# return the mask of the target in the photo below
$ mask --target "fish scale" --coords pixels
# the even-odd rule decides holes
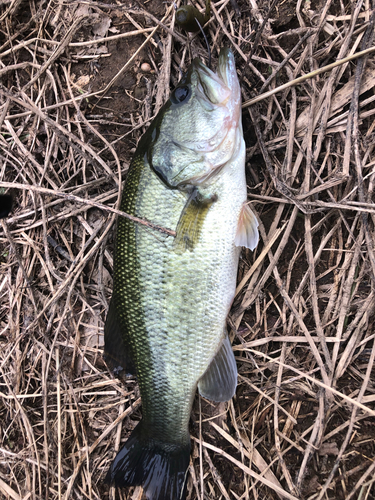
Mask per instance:
[[[225,328],[226,318],[234,296],[240,247],[236,243],[240,220],[250,221],[248,228],[239,228],[249,234],[247,246],[255,246],[257,238],[256,220],[246,208],[245,147],[242,135],[239,88],[232,54],[225,48],[220,55],[218,76],[198,61],[194,61],[187,76],[180,85],[185,90],[178,95],[188,96],[187,101],[181,104],[172,95],[140,142],[130,167],[123,194],[121,208],[124,212],[177,231],[176,239],[123,218],[118,223],[114,273],[114,290],[105,328],[105,350],[108,360],[123,366],[126,371],[136,372],[142,399],[142,419],[113,463],[106,479],[118,486],[143,485],[147,498],[155,500],[176,500],[184,497],[184,485],[189,459],[190,441],[188,423],[197,386],[203,396],[223,402],[231,398],[235,389],[237,376],[236,365]],[[205,152],[201,144],[217,144]],[[241,216],[246,211],[248,218]]]

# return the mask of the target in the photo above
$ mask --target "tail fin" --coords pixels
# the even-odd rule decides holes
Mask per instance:
[[[142,485],[147,498],[153,500],[185,500],[186,474],[190,458],[190,443],[179,446],[166,443],[162,444],[152,440],[142,438],[142,432],[143,422],[141,421],[132,433],[125,445],[116,456],[105,478],[105,482],[120,487]]]

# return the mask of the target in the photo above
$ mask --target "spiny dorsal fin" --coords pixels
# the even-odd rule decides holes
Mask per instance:
[[[243,246],[250,249],[250,250],[254,250],[258,243],[259,239],[258,222],[254,214],[251,210],[248,205],[244,204],[241,209],[235,239],[235,246]]]

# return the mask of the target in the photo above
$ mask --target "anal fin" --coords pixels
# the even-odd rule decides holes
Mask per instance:
[[[254,250],[258,243],[259,239],[258,222],[254,214],[251,210],[247,204],[243,204],[238,221],[237,230],[235,238],[235,246],[243,246],[250,249],[250,250]]]
[[[199,381],[198,386],[199,391],[202,396],[208,399],[218,402],[228,401],[234,396],[237,384],[237,367],[232,348],[227,333],[218,352],[212,361],[205,373]]]
[[[127,333],[120,319],[116,309],[114,297],[112,297],[107,316],[104,328],[104,337],[105,341],[104,358],[110,369],[117,375],[123,372],[134,375],[136,374],[135,366],[132,359],[130,346],[126,340]]]

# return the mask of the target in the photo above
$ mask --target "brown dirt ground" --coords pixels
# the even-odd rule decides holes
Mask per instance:
[[[0,1],[0,188],[13,194],[15,206],[10,218],[0,224],[0,499],[141,499],[141,488],[117,491],[102,482],[116,451],[142,416],[136,380],[129,378],[125,384],[110,373],[102,359],[104,322],[112,287],[114,215],[102,206],[115,207],[119,194],[118,173],[125,175],[138,140],[194,56],[207,57],[203,37],[189,35],[174,27],[171,4],[160,0],[117,2]],[[374,67],[372,54],[368,58],[355,59],[266,98],[243,109],[244,136],[247,148],[246,171],[251,205],[260,220],[261,242],[255,252],[243,251],[239,272],[240,289],[228,319],[240,375],[236,396],[230,403],[218,405],[196,399],[191,419],[192,453],[187,499],[375,499],[375,426],[374,315],[375,307],[374,214]],[[219,48],[225,44],[233,47],[246,101],[374,44],[370,1],[293,1],[238,1],[239,17],[230,1],[216,1],[207,33],[215,66]],[[157,30],[140,51],[150,31],[121,36],[144,28]],[[133,55],[126,69],[114,79]],[[274,78],[261,87],[274,71]],[[278,228],[281,233],[270,243]]]

